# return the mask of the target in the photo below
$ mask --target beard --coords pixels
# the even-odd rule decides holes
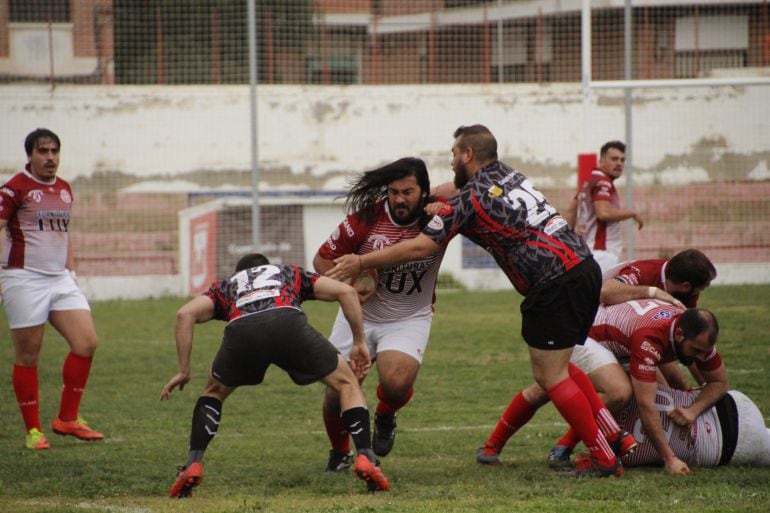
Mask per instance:
[[[458,164],[457,168],[454,171],[454,178],[453,182],[456,189],[461,189],[468,183],[469,179],[468,175],[467,170],[463,165]]]
[[[684,357],[682,349],[681,344],[675,340],[674,343],[676,350],[677,358],[680,363],[685,366],[688,367],[695,362],[695,358],[691,357]]]
[[[410,224],[419,218],[422,214],[422,204],[418,204],[414,208],[410,210],[407,205],[403,204],[399,205],[392,205],[388,204],[394,221],[400,225],[406,225]]]
[[[687,291],[682,291],[672,292],[671,295],[681,302],[686,305],[690,302],[694,295],[693,290],[691,289]]]

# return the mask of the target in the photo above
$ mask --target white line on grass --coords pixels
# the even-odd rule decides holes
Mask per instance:
[[[98,509],[99,510],[120,513],[152,513],[151,509],[143,507],[120,506],[108,505],[101,505],[85,502],[80,502],[74,506],[76,507],[88,510]],[[19,501],[25,504],[36,506],[53,507],[58,507],[62,505],[58,502],[55,502],[39,500],[29,500],[25,501]]]

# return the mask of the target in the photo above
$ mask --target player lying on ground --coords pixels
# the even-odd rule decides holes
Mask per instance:
[[[742,392],[731,390],[714,405],[699,415],[692,424],[683,426],[671,421],[668,414],[673,410],[690,408],[701,390],[677,390],[658,383],[655,401],[668,443],[678,458],[693,467],[711,467],[728,464],[737,465],[770,466],[770,430],[765,425],[763,415],[755,404]],[[663,465],[663,460],[644,433],[637,402],[633,400],[617,415],[621,426],[633,433],[639,443],[639,448],[633,453],[623,458],[624,466]]]
[[[611,410],[617,413],[634,394],[644,421],[645,432],[665,461],[666,472],[673,474],[688,474],[689,470],[668,445],[655,405],[655,388],[658,368],[665,376],[673,374],[670,369],[678,361],[686,365],[695,363],[706,383],[696,400],[686,409],[674,409],[669,414],[672,421],[684,426],[690,424],[698,415],[711,406],[725,394],[728,388],[727,372],[715,346],[718,329],[716,318],[705,309],[683,309],[657,300],[633,301],[600,308],[585,344],[574,349],[570,365],[577,365],[592,378],[601,372],[602,380],[594,383]],[[477,460],[481,463],[494,464],[499,462],[497,455],[510,437],[532,417],[539,407],[547,402],[547,395],[534,383],[514,398],[483,447],[477,451]],[[564,447],[563,457],[557,458],[549,454],[549,465],[553,468],[571,468],[569,455],[580,439],[570,432],[557,444]],[[630,379],[619,363],[619,359],[629,361]]]

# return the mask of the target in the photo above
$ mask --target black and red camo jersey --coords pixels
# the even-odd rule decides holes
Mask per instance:
[[[300,305],[303,301],[315,299],[314,284],[320,276],[316,273],[307,271],[295,265],[276,265],[270,264],[243,270],[235,273],[227,279],[216,282],[203,294],[209,297],[214,303],[215,308],[214,319],[226,321],[232,321],[241,317],[278,308],[293,308],[301,311]]]
[[[428,223],[423,233],[439,245],[446,245],[450,239],[459,233],[487,250],[494,258],[518,292],[524,295],[532,288],[560,276],[590,256],[590,250],[581,238],[524,175],[497,160],[477,171],[457,195],[451,198],[448,205]]]

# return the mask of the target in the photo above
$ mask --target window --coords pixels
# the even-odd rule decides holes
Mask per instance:
[[[490,0],[446,0],[446,8],[460,7],[464,7],[477,5],[484,4]]]
[[[355,59],[351,57],[329,57],[324,65],[323,59],[316,57],[309,57],[307,61],[308,82],[314,84],[322,84],[327,83],[327,77],[329,84],[353,84],[358,82],[358,72]]]
[[[719,15],[717,16],[681,17],[676,20],[675,48],[676,52],[676,78],[691,78],[714,69],[723,68],[738,68],[746,66],[749,40],[748,15]]]
[[[538,34],[538,29],[533,25],[516,25],[503,27],[502,41],[498,40],[496,28],[493,32],[491,39],[491,81],[496,82],[501,81],[505,82],[550,81],[550,65],[553,53],[552,46],[552,33],[550,25],[546,23]],[[502,71],[502,80],[499,79]]]
[[[9,22],[16,22],[48,23],[46,22],[65,23],[70,22],[70,0],[9,0]]]

